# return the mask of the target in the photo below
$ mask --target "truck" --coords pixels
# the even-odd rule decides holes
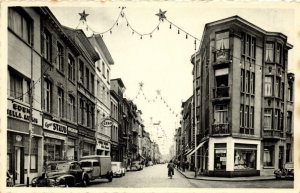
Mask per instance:
[[[111,163],[111,158],[110,156],[96,155],[88,155],[90,156],[85,156],[81,157],[79,162],[82,169],[87,173],[89,177],[89,181],[101,178],[105,178],[108,179],[109,182],[112,182],[113,176],[112,168]]]

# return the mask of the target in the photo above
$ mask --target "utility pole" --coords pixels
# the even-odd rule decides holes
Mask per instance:
[[[197,104],[196,106],[197,101],[196,86],[197,70],[194,70],[194,125],[195,133],[194,133],[195,148],[196,150],[197,144],[197,119],[196,115],[197,115],[196,109],[198,108],[196,108]],[[195,152],[195,178],[197,175],[197,149]],[[195,49],[194,62],[194,68],[197,68],[196,61],[197,63],[196,56],[197,52]]]
[[[32,121],[32,114],[33,108],[32,110],[33,102],[33,41],[31,44],[31,72],[30,87],[28,91],[29,97],[30,108],[29,123],[29,139],[28,156],[27,174],[27,186],[28,188],[30,183],[29,180],[30,171],[31,161],[31,147],[33,130]]]

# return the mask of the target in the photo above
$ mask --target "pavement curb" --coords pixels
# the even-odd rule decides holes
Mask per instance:
[[[218,179],[211,177],[205,177],[201,178],[189,177],[186,175],[181,171],[177,169],[176,169],[178,172],[186,178],[189,179],[197,180],[212,181],[221,181],[236,182],[253,181],[266,181],[275,180],[275,177],[267,177],[263,178],[263,176],[261,179],[257,178],[249,179],[248,177],[248,179],[226,178]]]

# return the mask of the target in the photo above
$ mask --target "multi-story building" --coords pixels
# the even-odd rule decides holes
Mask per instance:
[[[123,82],[120,78],[116,78],[118,79],[112,79],[111,82],[111,89],[118,99],[118,109],[117,113],[118,125],[118,153],[119,161],[126,162],[126,160],[124,160],[124,157],[126,157],[126,146],[127,142],[126,137],[126,123],[124,118],[126,117],[126,109],[125,111],[126,106],[125,102],[126,102],[123,97],[123,95],[125,91],[125,86]]]
[[[228,18],[206,24],[198,52],[193,55],[191,60],[194,66],[194,93],[196,140],[198,146],[194,150],[196,167],[206,175],[221,176],[243,176],[258,175],[265,172],[272,172],[286,162],[292,160],[292,110],[293,103],[287,98],[293,89],[293,74],[288,74],[288,50],[292,48],[284,34],[275,32],[268,32],[237,16]]]
[[[43,115],[44,157],[44,162],[69,159],[72,160],[78,158],[78,141],[77,118],[77,107],[76,109],[77,93],[76,62],[76,58],[79,54],[79,50],[75,45],[68,37],[60,24],[48,8],[42,8],[43,17],[41,19],[41,42],[43,59],[42,60],[42,71],[43,73],[41,81],[42,85],[42,92],[41,92]]]
[[[34,8],[8,7],[8,45],[7,89],[7,160],[6,158],[7,169],[13,173],[13,180],[15,184],[24,184],[27,177],[27,170],[30,169],[30,180],[37,175],[41,174],[43,166],[43,146],[42,123],[41,86],[42,73],[41,64],[41,34],[40,30],[41,12],[40,8]],[[30,103],[32,99],[32,124],[30,127],[30,116],[31,112]],[[29,144],[31,138],[31,147],[29,150]],[[30,158],[30,164],[28,169],[28,162]]]
[[[128,142],[129,146],[128,144],[128,160],[127,162],[129,166],[132,162],[132,161],[137,159],[138,151],[137,138],[138,134],[137,119],[137,106],[131,101],[127,101],[128,103],[128,138],[129,136]]]
[[[117,94],[114,90],[110,90],[111,103],[110,107],[111,111],[111,118],[112,122],[111,131],[111,157],[112,161],[120,161],[119,152],[118,145],[119,147],[119,115],[119,98]]]
[[[101,58],[96,62],[96,73],[95,86],[96,106],[95,110],[96,136],[97,141],[96,150],[97,155],[110,155],[110,151],[111,145],[110,146],[111,136],[111,127],[103,124],[106,119],[110,120],[110,65],[113,65],[114,63],[109,51],[106,46],[101,36],[99,35],[90,36],[89,39],[95,50]]]
[[[79,156],[91,155],[96,153],[95,149],[96,145],[95,134],[96,131],[95,126],[95,103],[96,105],[95,89],[96,71],[95,64],[100,58],[99,54],[95,50],[93,46],[89,40],[81,29],[74,29],[67,27],[63,27],[63,31],[66,33],[69,38],[76,46],[79,51],[80,55],[76,59],[69,55],[68,58],[68,78],[73,83],[77,81],[77,101],[76,103],[78,111],[77,118],[78,127],[79,150]]]

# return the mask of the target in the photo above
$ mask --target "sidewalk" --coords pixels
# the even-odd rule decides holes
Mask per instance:
[[[225,177],[215,177],[203,176],[199,176],[195,177],[195,172],[193,171],[187,171],[183,172],[180,170],[176,168],[176,170],[180,173],[185,177],[189,179],[199,180],[216,181],[231,181],[235,182],[242,181],[259,181],[270,180],[274,180],[275,178],[275,176],[274,175],[264,176],[260,176],[242,177],[231,177],[233,178]]]

